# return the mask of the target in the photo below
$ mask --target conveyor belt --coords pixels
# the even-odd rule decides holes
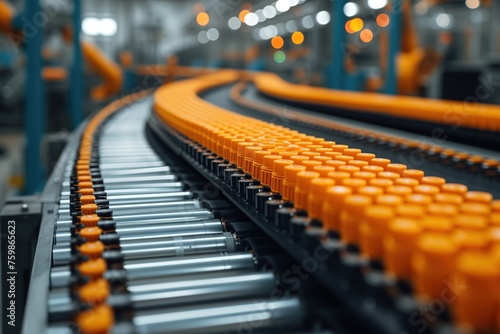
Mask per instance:
[[[275,114],[268,99],[254,99],[252,104],[234,100],[235,82],[243,77],[236,71],[221,71],[214,74],[167,85],[148,98],[144,92],[115,102],[90,119],[67,147],[44,192],[55,204],[45,206],[22,332],[73,333],[265,333],[448,333],[471,329],[476,332],[493,332],[499,309],[500,212],[498,171],[491,160],[437,150],[435,146],[415,147],[410,139],[393,134],[380,137],[375,129],[361,129],[337,119],[320,119],[290,112]],[[416,150],[423,158],[418,165],[402,164]],[[464,291],[452,284],[458,280],[468,286]]]
[[[150,111],[150,99],[131,102],[125,109],[119,104],[100,111],[87,125],[78,146],[68,152],[61,184],[53,242],[51,247],[50,288],[47,297],[47,324],[25,321],[23,333],[34,333],[46,326],[46,333],[138,333],[205,333],[236,332],[248,327],[260,333],[297,331],[303,328],[305,312],[298,296],[290,295],[275,302],[267,300],[274,290],[287,291],[286,285],[278,284],[279,265],[290,261],[279,250],[268,246],[269,240],[252,224],[246,221],[232,205],[221,197],[202,190],[206,185],[193,171],[179,164],[179,159],[167,152],[158,156],[147,139],[144,126]],[[28,308],[26,318],[42,309]],[[30,300],[35,300],[37,291],[30,291]],[[36,262],[33,276],[39,276]]]
[[[218,187],[297,261],[304,261],[320,247],[332,254],[321,269],[311,273],[353,313],[358,314],[375,332],[420,332],[427,330],[442,332],[468,327],[478,331],[493,330],[497,313],[497,289],[493,288],[495,297],[481,293],[485,286],[495,286],[498,278],[498,201],[494,201],[491,192],[497,192],[498,175],[495,170],[473,170],[473,164],[466,164],[461,177],[454,178],[452,170],[442,172],[447,177],[425,176],[428,171],[413,169],[359,149],[341,145],[313,135],[328,134],[329,125],[307,124],[307,118],[291,121],[287,127],[273,125],[254,119],[273,120],[274,115],[265,115],[238,108],[239,115],[202,100],[196,95],[203,92],[204,97],[223,105],[228,102],[228,90],[212,89],[235,81],[238,76],[229,71],[208,77],[162,88],[155,94],[155,110],[163,125],[153,118],[149,125],[159,134],[163,132],[167,142]],[[468,285],[467,290],[456,295],[432,321],[423,319],[422,308],[443,297],[441,292],[450,290],[446,283],[453,279],[463,279]],[[480,188],[489,192],[470,191],[464,183],[447,183],[448,175],[456,182],[468,180],[475,172],[488,180]],[[397,142],[395,146],[388,145],[379,152],[405,151]],[[490,311],[476,312],[482,302],[491,305]],[[426,163],[431,172],[442,163]],[[342,139],[346,128],[334,134]],[[470,184],[472,189],[478,186],[474,179]],[[367,308],[367,297],[373,304]],[[378,142],[368,141],[374,148]]]

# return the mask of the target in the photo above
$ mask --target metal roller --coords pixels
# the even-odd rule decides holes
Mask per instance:
[[[160,234],[141,235],[132,237],[127,240],[120,240],[120,252],[125,259],[137,259],[161,257],[172,256],[172,257],[225,251],[230,252],[234,252],[237,247],[236,241],[230,233],[225,232],[223,233],[205,235],[165,237]],[[54,247],[52,253],[52,262],[54,266],[68,265],[72,259],[72,254],[70,249],[67,245],[62,247]],[[106,257],[106,250],[102,255]]]
[[[106,188],[106,193],[109,195],[121,195],[144,194],[156,193],[175,192],[179,192],[184,190],[184,185],[180,182],[170,182],[166,183],[139,184],[137,187],[135,185],[132,189],[132,185],[128,188]],[[61,197],[67,197],[71,194],[69,190],[65,190],[61,192]]]
[[[128,214],[140,212],[143,213],[166,212],[185,210],[196,209],[200,209],[200,204],[198,200],[190,200],[186,201],[171,201],[165,202],[143,203],[139,203],[131,205],[123,204],[109,204],[109,209],[113,210],[113,213],[117,215],[124,214]],[[58,210],[60,216],[70,216],[70,208],[62,208]]]
[[[126,260],[123,265],[123,269],[115,269],[109,270],[105,273],[104,277],[110,281],[132,281],[144,279],[159,278],[168,279],[166,278],[192,274],[200,274],[210,272],[226,272],[236,270],[253,270],[255,265],[255,258],[249,253],[235,253],[229,254],[224,252],[215,254],[192,255],[179,258],[172,257],[136,260]],[[50,278],[51,289],[55,289],[71,285],[71,272],[68,266],[52,267]]]
[[[112,203],[118,205],[133,204],[148,203],[152,203],[168,201],[178,201],[185,200],[193,198],[193,193],[189,191],[179,191],[181,192],[161,193],[142,194],[122,195],[108,195],[106,198]],[[63,199],[59,202],[62,208],[69,208],[70,199]]]
[[[158,238],[163,237],[184,236],[193,235],[212,234],[222,232],[222,226],[220,220],[216,219],[211,220],[205,220],[195,221],[152,224],[136,224],[133,222],[124,226],[117,226],[115,230],[116,233],[110,233],[113,235],[117,235],[120,239],[120,241],[134,240],[139,240],[145,237],[153,237]],[[69,247],[72,235],[68,232],[57,232],[55,236],[55,246],[60,247],[65,245]]]

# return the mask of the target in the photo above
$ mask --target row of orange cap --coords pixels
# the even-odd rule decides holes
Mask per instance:
[[[103,122],[114,113],[132,102],[145,96],[149,93],[145,91],[127,96],[112,103],[104,108],[89,121],[82,135],[81,141],[74,168],[78,182],[78,187],[75,191],[79,194],[82,215],[76,218],[84,227],[76,233],[86,241],[81,245],[77,246],[81,255],[87,256],[88,260],[74,265],[81,275],[90,278],[88,282],[78,287],[76,291],[81,301],[92,305],[91,309],[83,311],[76,315],[75,320],[81,332],[90,334],[101,333],[107,333],[114,323],[114,316],[112,308],[104,303],[110,292],[109,282],[102,277],[107,268],[107,264],[101,256],[105,248],[104,244],[98,240],[103,231],[97,225],[100,219],[96,214],[97,207],[95,200],[90,164],[93,152],[96,131]]]
[[[413,282],[417,296],[425,300],[439,299],[448,279],[458,275],[467,282],[468,288],[458,296],[452,306],[455,317],[459,323],[472,325],[476,329],[492,329],[498,314],[500,292],[497,286],[500,275],[499,201],[493,201],[491,194],[483,192],[469,192],[465,185],[446,183],[444,178],[425,176],[423,171],[412,169],[354,148],[310,136],[279,126],[236,114],[209,104],[195,95],[208,84],[199,79],[160,88],[155,97],[155,111],[162,120],[186,136],[234,163],[275,191],[282,192],[284,199],[293,200],[296,208],[308,210],[311,218],[321,218],[326,229],[339,232],[344,243],[359,245],[364,256],[373,259],[381,259],[390,274]],[[480,300],[471,297],[484,291],[486,285],[491,292]],[[488,311],[484,311],[484,305],[488,305]]]
[[[416,151],[427,152],[431,160],[440,161],[447,164],[453,164],[457,167],[462,168],[468,168],[474,171],[478,171],[485,170],[487,175],[498,175],[500,167],[500,161],[493,159],[458,151],[453,149],[445,148],[436,144],[437,141],[432,139],[414,140],[367,129],[362,129],[330,120],[324,119],[314,116],[308,115],[290,110],[286,110],[286,112],[279,113],[279,117],[285,119],[289,122],[296,121],[327,128],[335,131],[346,132],[359,138],[368,138],[370,137],[379,142],[391,143],[396,146],[412,151]],[[240,94],[244,86],[240,85],[236,85],[231,92],[232,99],[237,103],[249,108],[263,112],[273,116],[277,115],[276,108],[247,99]],[[480,166],[480,169],[476,167]]]

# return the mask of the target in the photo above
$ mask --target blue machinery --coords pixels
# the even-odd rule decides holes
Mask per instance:
[[[40,157],[40,146],[45,129],[45,121],[44,84],[42,76],[43,61],[42,57],[43,29],[48,20],[43,18],[44,13],[39,0],[25,0],[25,7],[24,12],[17,15],[13,21],[13,25],[23,32],[23,37],[26,44],[26,97],[25,127],[26,131],[25,156],[25,194],[32,194],[42,189],[44,177],[44,172]],[[71,72],[71,87],[70,92],[71,116],[74,128],[83,120],[82,97],[83,91],[82,58],[79,33],[81,24],[81,5],[80,0],[74,0],[73,27],[73,37],[74,57]]]

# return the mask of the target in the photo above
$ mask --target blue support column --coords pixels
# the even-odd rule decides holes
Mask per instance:
[[[73,19],[73,61],[71,69],[70,81],[70,111],[73,128],[75,128],[83,121],[83,75],[82,54],[80,38],[81,24],[81,0],[74,0]]]
[[[42,11],[40,3],[40,0],[26,0],[24,18],[25,28],[29,30],[29,34],[25,33],[26,47],[26,82],[25,86],[26,94],[26,103],[25,126],[26,135],[25,166],[25,194],[32,194],[40,189],[43,185],[44,173],[41,161],[40,152],[40,148],[41,142],[45,128],[45,114],[44,87],[42,77],[42,69],[43,63],[42,56],[43,26],[37,25],[37,18]]]
[[[400,51],[401,47],[402,16],[402,0],[392,0],[390,15],[389,34],[388,70],[386,80],[385,92],[388,94],[396,95],[398,91],[397,82],[398,82],[397,75],[397,57]]]
[[[346,34],[345,27],[347,19],[344,13],[343,8],[347,1],[348,0],[333,0],[332,17],[332,56],[331,67],[332,69],[331,73],[332,77],[330,81],[332,84],[332,88],[337,89],[343,89],[345,84],[345,79],[346,73],[344,65],[344,60],[346,49],[347,49],[345,41]]]

